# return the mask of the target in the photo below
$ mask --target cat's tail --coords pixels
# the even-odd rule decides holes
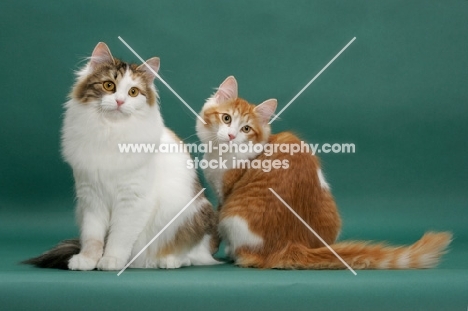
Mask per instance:
[[[382,243],[378,244],[372,244],[368,242],[353,241],[347,242],[342,242],[331,245],[331,247],[346,263],[354,269],[416,269],[433,268],[439,263],[439,259],[445,252],[452,239],[452,234],[448,232],[427,232],[420,240],[409,246],[388,246]],[[241,266],[248,267],[288,269],[346,269],[345,265],[326,247],[312,249],[301,245],[293,244],[288,246],[280,253],[269,256],[261,256],[246,249],[239,249],[236,263]]]
[[[24,264],[30,264],[42,268],[54,268],[59,269],[68,270],[68,263],[71,257],[76,254],[80,253],[80,243],[79,239],[69,239],[61,242],[56,246],[50,250],[42,254],[37,257],[31,258],[22,262]]]

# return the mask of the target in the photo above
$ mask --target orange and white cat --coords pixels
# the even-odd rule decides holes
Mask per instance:
[[[430,268],[435,266],[451,241],[452,235],[447,232],[429,232],[413,245],[396,247],[359,241],[354,241],[335,243],[342,223],[328,184],[325,179],[320,167],[319,159],[308,152],[294,154],[275,152],[269,156],[264,152],[253,152],[241,153],[235,150],[221,155],[229,166],[223,169],[208,168],[203,171],[217,194],[220,205],[220,221],[218,230],[226,245],[226,252],[239,266],[248,267],[290,269],[344,269],[345,265],[282,204],[268,189],[271,188],[307,222],[353,269],[407,269]],[[268,123],[277,106],[276,100],[270,99],[257,106],[237,97],[237,81],[231,76],[222,83],[216,93],[207,100],[200,114],[207,124],[197,121],[197,133],[203,144],[212,141],[214,146],[226,143],[238,146],[244,144],[300,144],[301,140],[289,131],[270,135],[270,127]],[[270,161],[278,160],[289,165],[266,171],[260,168],[232,166],[233,157],[250,161]],[[210,160],[219,158],[218,151],[205,153],[205,159]]]

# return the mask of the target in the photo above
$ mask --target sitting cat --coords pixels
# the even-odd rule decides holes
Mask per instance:
[[[25,261],[40,267],[51,267],[75,270],[120,270],[201,190],[196,170],[186,168],[190,156],[187,152],[165,153],[120,153],[118,145],[122,143],[173,144],[179,144],[180,140],[172,131],[165,127],[159,110],[158,95],[153,83],[155,75],[146,65],[129,64],[113,57],[106,44],[100,42],[95,48],[89,61],[83,69],[79,72],[69,100],[65,105],[66,110],[62,132],[62,148],[63,156],[72,168],[75,181],[77,203],[76,214],[81,233],[79,240],[64,241],[55,248],[38,257]],[[217,217],[210,203],[202,194],[134,261],[131,267],[140,268],[175,268],[191,265],[209,265],[219,263],[211,256],[217,249],[219,241],[216,229]],[[146,62],[156,73],[159,68],[159,59],[155,57]]]
[[[261,152],[252,152],[242,153],[234,149],[222,155],[222,159],[231,166],[223,169],[213,168],[205,168],[205,175],[218,195],[220,206],[220,215],[219,232],[226,244],[226,252],[239,266],[248,267],[290,269],[342,269],[346,266],[282,204],[268,188],[271,188],[306,221],[327,244],[354,269],[396,269],[429,268],[435,266],[451,240],[451,234],[447,232],[437,233],[429,232],[413,245],[396,247],[355,241],[335,243],[340,230],[341,220],[329,187],[321,170],[318,158],[307,151],[292,155],[277,151],[269,156]],[[197,121],[197,133],[202,142],[207,144],[211,140],[214,146],[229,143],[238,147],[243,144],[300,145],[301,140],[291,133],[287,132],[271,135],[268,123],[276,108],[276,99],[268,100],[257,106],[237,97],[237,81],[231,76],[222,83],[217,91],[205,104],[200,114],[207,124]],[[234,158],[248,160],[253,165],[253,161],[276,161],[289,164],[269,171],[259,168],[250,168],[245,164],[240,167],[232,164]],[[205,154],[206,161],[219,158],[218,149]]]

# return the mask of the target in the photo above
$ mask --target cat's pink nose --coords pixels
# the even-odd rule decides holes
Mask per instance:
[[[231,140],[235,139],[236,136],[232,134],[228,134],[228,135],[230,139]]]
[[[119,107],[124,104],[124,101],[122,100],[116,100],[116,102],[118,106]]]

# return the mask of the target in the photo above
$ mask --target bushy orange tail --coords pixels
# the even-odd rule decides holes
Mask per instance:
[[[440,258],[445,252],[452,239],[452,234],[448,232],[427,232],[420,240],[409,246],[388,246],[382,243],[378,244],[373,244],[358,241],[342,242],[331,245],[332,249],[350,266],[354,269],[422,269],[435,267],[438,263]],[[326,247],[313,249],[300,245],[294,244],[286,247],[282,252],[265,256],[244,248],[238,250],[236,264],[247,267],[286,269],[346,269],[345,265]]]

